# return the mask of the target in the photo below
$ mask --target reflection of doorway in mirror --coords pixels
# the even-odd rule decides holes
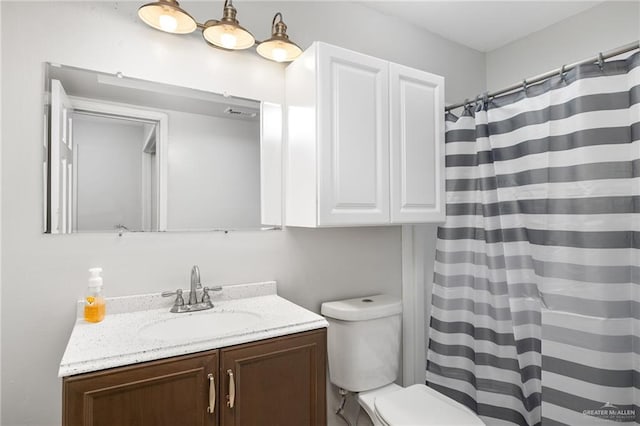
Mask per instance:
[[[157,198],[150,192],[157,187],[153,164],[156,162],[156,129],[158,124],[125,117],[75,111],[74,116],[74,144],[76,170],[74,232],[123,230],[138,231],[150,231],[158,211],[152,201]]]
[[[166,149],[168,126],[168,115],[162,112],[119,103],[68,96],[59,80],[51,79],[50,149],[45,168],[45,185],[48,189],[48,197],[45,201],[49,219],[48,228],[50,233],[148,231],[166,231]]]

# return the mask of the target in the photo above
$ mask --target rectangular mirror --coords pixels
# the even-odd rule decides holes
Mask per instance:
[[[45,155],[43,166],[44,178],[44,233],[171,231],[199,231],[253,229],[272,229],[281,225],[281,109],[279,105],[153,82],[65,66],[46,64]]]

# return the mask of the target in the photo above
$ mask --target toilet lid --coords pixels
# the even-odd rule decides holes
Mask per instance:
[[[396,426],[443,425],[469,426],[484,425],[483,421],[466,407],[436,391],[424,385],[413,385],[398,391],[377,397],[374,404],[377,415],[389,425]]]

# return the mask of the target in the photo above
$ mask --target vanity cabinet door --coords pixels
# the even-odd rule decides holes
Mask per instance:
[[[220,373],[221,404],[220,408],[221,426],[277,426],[326,425],[326,328],[228,348],[221,350]]]
[[[110,426],[121,425],[150,426],[174,426],[178,425],[201,426],[217,426],[218,402],[214,412],[209,414],[210,383],[209,374],[213,374],[216,386],[218,381],[218,350],[172,358],[64,378],[63,384],[63,426]]]

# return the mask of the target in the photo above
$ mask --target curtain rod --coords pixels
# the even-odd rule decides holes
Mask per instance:
[[[601,64],[605,60],[640,48],[640,41],[636,41],[606,52],[600,53],[594,57],[567,65],[563,65],[562,67],[528,79],[523,80],[521,83],[517,83],[500,90],[490,93],[484,95],[485,98],[493,98],[499,95],[504,94],[523,87],[540,82],[561,73],[567,72],[580,65],[595,63]],[[444,107],[446,112],[453,109],[461,107],[475,101],[464,100],[466,101]]]

